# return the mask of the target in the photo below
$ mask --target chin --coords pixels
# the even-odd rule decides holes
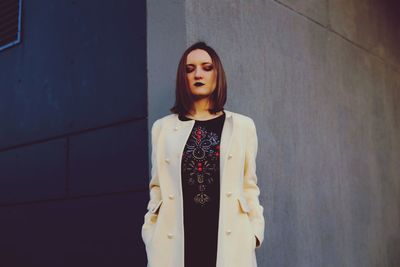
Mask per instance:
[[[210,95],[212,93],[211,90],[210,90],[207,88],[192,88],[191,90],[192,94],[197,95]]]
[[[210,97],[211,94],[209,93],[205,93],[201,94],[203,93],[197,93],[196,92],[192,93],[193,96],[198,99],[201,99]]]

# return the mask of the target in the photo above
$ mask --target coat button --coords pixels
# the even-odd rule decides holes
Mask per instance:
[[[169,195],[169,199],[172,199],[170,200],[174,199],[174,195],[172,194],[171,194]]]
[[[165,158],[165,162],[168,163],[171,161],[167,158]]]
[[[229,229],[227,229],[226,232],[227,235],[230,235],[232,231]]]
[[[230,197],[232,194],[232,192],[227,192],[226,195],[228,197]]]
[[[180,128],[177,126],[175,127],[174,128],[175,132],[176,131]]]
[[[232,158],[232,154],[229,154],[228,157],[228,159]]]
[[[168,233],[168,238],[171,239],[173,238],[173,234],[172,233]]]

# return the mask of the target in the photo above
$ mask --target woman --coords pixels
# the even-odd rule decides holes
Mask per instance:
[[[256,166],[256,158],[258,142],[255,124],[251,118],[224,109],[227,88],[225,75],[220,59],[214,50],[203,42],[198,42],[187,49],[180,60],[177,72],[175,106],[170,109],[173,113],[155,121],[152,127],[152,164],[151,179],[149,185],[150,197],[142,228],[142,236],[146,249],[149,267],[257,267],[255,249],[261,246],[264,238],[264,225],[263,208],[259,202],[260,189],[257,185]]]

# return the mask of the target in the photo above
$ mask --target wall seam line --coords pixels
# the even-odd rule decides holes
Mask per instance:
[[[360,49],[372,56],[373,56],[378,59],[388,67],[398,74],[400,74],[400,67],[390,62],[371,51],[360,44],[357,43],[348,38],[341,34],[333,30],[330,25],[330,17],[328,12],[328,23],[326,26],[319,22],[298,11],[287,5],[283,3],[279,0],[270,0],[274,2],[275,2],[283,7],[312,22],[321,27],[327,31],[339,37],[345,41],[349,43],[355,47]],[[329,0],[328,2],[328,9],[329,7]]]

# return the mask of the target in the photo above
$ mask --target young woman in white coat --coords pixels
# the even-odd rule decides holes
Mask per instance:
[[[258,145],[256,128],[253,120],[247,116],[224,109],[227,95],[227,84],[222,64],[216,52],[204,42],[198,42],[187,49],[183,54],[178,66],[176,82],[176,100],[170,114],[155,121],[151,130],[152,154],[151,180],[149,184],[150,196],[142,228],[142,237],[147,251],[148,267],[257,267],[255,250],[262,245],[264,237],[264,224],[263,209],[259,201],[260,190],[257,184],[256,159]]]

